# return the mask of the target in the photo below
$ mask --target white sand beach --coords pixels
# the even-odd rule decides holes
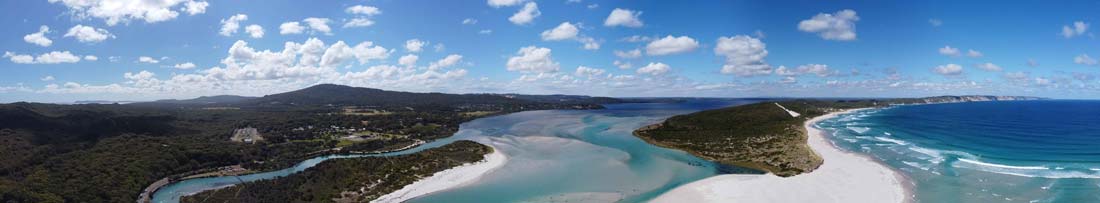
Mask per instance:
[[[485,158],[481,161],[464,165],[438,172],[406,186],[398,190],[380,197],[372,201],[372,203],[393,203],[402,202],[424,195],[475,182],[483,175],[502,166],[506,163],[508,158],[499,150],[494,148],[492,153],[485,155]]]
[[[760,175],[722,175],[708,178],[678,187],[656,198],[651,202],[822,202],[838,202],[853,203],[870,202],[875,203],[898,202],[910,202],[910,197],[904,177],[895,171],[869,157],[840,150],[827,139],[822,131],[812,126],[815,122],[861,109],[832,113],[809,120],[804,125],[808,133],[808,145],[824,159],[824,163],[817,169],[809,173],[785,178],[770,174]]]

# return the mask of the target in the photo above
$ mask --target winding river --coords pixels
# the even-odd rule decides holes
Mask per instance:
[[[286,169],[245,175],[191,179],[170,184],[157,190],[153,196],[153,202],[175,203],[182,196],[208,190],[226,187],[243,182],[281,177],[300,172],[328,159],[376,156],[393,156],[413,153],[447,144],[456,140],[472,140],[495,147],[510,158],[504,166],[487,174],[477,182],[416,198],[409,202],[643,202],[680,185],[722,173],[756,173],[750,170],[718,165],[680,151],[657,147],[644,142],[631,134],[635,128],[661,121],[670,116],[708,109],[751,103],[759,100],[712,100],[706,99],[675,103],[622,104],[606,105],[608,109],[592,110],[551,110],[522,112],[478,119],[463,124],[454,136],[433,141],[405,151],[367,155],[331,155],[312,158]]]

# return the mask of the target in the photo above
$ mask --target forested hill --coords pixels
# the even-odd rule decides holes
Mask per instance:
[[[288,92],[268,95],[261,97],[249,97],[226,95],[206,97],[184,100],[160,100],[152,102],[133,103],[138,106],[171,106],[234,107],[248,108],[253,107],[289,107],[318,106],[347,106],[394,107],[402,108],[406,107],[447,108],[474,108],[487,105],[500,106],[530,106],[573,105],[583,108],[598,108],[599,104],[620,103],[625,101],[615,98],[572,95],[533,95],[511,94],[460,94],[404,92],[330,84],[320,84],[302,89]]]
[[[490,104],[531,103],[531,101],[519,100],[496,95],[484,94],[455,94],[433,93],[419,93],[391,91],[377,89],[328,84],[321,84],[303,89],[284,93],[269,95],[245,102],[256,105],[362,105],[373,106],[391,106],[395,105],[408,106],[419,106],[436,105],[447,106],[477,104]]]
[[[171,99],[159,100],[149,103],[172,104],[180,104],[184,105],[191,104],[197,105],[206,104],[227,104],[238,103],[258,98],[256,97],[252,97],[232,95],[218,95],[216,96],[204,96],[193,99],[189,99],[181,100]]]

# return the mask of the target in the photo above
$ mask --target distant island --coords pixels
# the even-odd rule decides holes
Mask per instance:
[[[1015,96],[973,96],[943,96],[919,98],[884,99],[820,99],[808,100],[804,99],[767,102],[702,111],[685,115],[673,116],[662,122],[637,129],[633,134],[654,145],[682,150],[703,158],[724,164],[755,169],[786,177],[811,172],[823,162],[806,144],[807,135],[802,125],[806,120],[832,112],[836,112],[848,109],[902,105],[985,101],[1036,100],[1044,98]]]

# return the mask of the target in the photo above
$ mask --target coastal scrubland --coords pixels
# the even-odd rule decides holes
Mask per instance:
[[[450,144],[416,153],[398,156],[337,159],[326,161],[304,171],[286,177],[245,183],[184,197],[180,201],[185,203],[192,202],[367,202],[438,172],[465,164],[481,161],[485,155],[492,152],[493,148],[471,141],[457,141]]]
[[[654,145],[682,150],[697,156],[720,163],[760,170],[784,177],[792,176],[812,171],[822,164],[823,160],[806,145],[807,135],[802,125],[807,119],[846,109],[877,107],[896,105],[956,102],[1040,99],[1031,97],[993,96],[941,96],[937,97],[886,99],[812,99],[778,100],[697,112],[689,114],[670,117],[663,122],[643,127],[633,132],[636,136]],[[782,108],[801,114],[796,117]]]

